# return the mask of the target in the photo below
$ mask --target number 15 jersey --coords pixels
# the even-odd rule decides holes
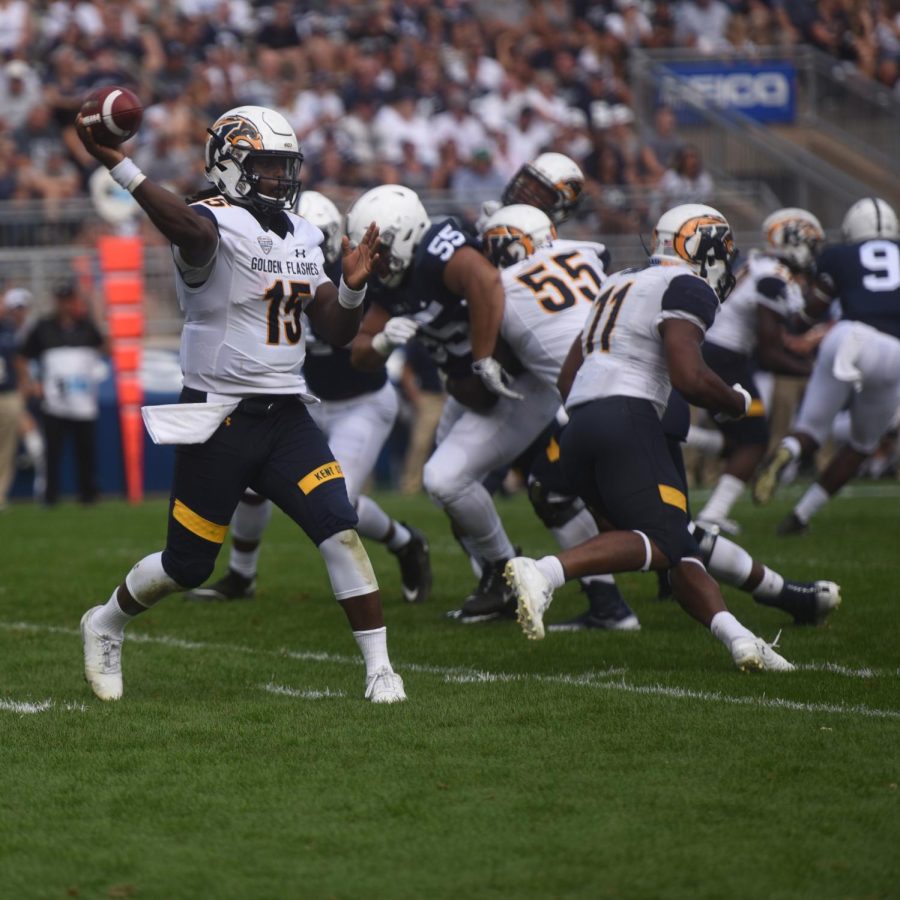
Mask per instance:
[[[615,396],[626,396],[646,399],[652,402],[661,419],[666,407],[671,387],[659,326],[664,320],[674,318],[690,321],[704,332],[713,324],[718,307],[718,298],[708,283],[681,263],[651,259],[651,265],[641,270],[624,270],[610,277],[595,301],[582,331],[583,363],[577,374],[566,404],[569,409],[599,398]]]
[[[300,217],[286,212],[278,230],[265,229],[248,209],[231,205],[224,197],[214,197],[194,203],[192,208],[216,222],[220,241],[212,265],[199,270],[186,267],[176,249],[176,262],[182,274],[176,278],[177,297],[186,317],[181,340],[181,364],[186,387],[224,395],[299,394],[311,400],[302,371],[305,353],[301,314],[314,297],[319,285],[329,280],[324,270],[324,257],[319,245],[324,238],[320,229]]]

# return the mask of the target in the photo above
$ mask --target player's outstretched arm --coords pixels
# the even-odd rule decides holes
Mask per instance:
[[[358,332],[363,316],[363,302],[367,288],[367,282],[379,259],[377,251],[379,236],[379,230],[373,221],[369,226],[360,243],[353,248],[345,235],[342,241],[342,275],[338,288],[332,282],[325,282],[319,286],[314,299],[306,309],[306,313],[319,336],[332,346],[343,346],[351,342]]]
[[[84,126],[80,112],[76,119],[76,129],[79,137],[86,150],[112,173],[114,178],[130,191],[158,230],[173,244],[178,247],[185,262],[193,266],[201,266],[209,262],[218,244],[218,234],[215,224],[209,219],[196,213],[178,196],[147,178],[119,148],[102,145],[95,141],[90,127]],[[122,171],[126,172],[125,179],[121,177]]]

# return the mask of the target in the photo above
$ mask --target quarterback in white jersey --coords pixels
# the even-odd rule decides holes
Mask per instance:
[[[764,221],[762,231],[767,243],[765,252],[752,252],[738,273],[735,289],[720,311],[704,342],[703,355],[709,367],[728,383],[739,382],[749,391],[753,400],[747,417],[738,422],[716,423],[721,436],[724,468],[708,501],[696,517],[698,522],[717,526],[722,530],[736,532],[740,526],[729,518],[731,510],[762,460],[770,441],[767,413],[757,377],[757,367],[776,374],[803,377],[810,373],[812,366],[810,358],[795,355],[785,345],[786,321],[803,311],[805,301],[800,281],[809,277],[818,250],[824,240],[824,232],[815,215],[803,209],[787,208],[776,211]]]
[[[155,441],[177,444],[165,550],[138,561],[105,603],[87,610],[81,620],[86,680],[100,700],[118,700],[123,694],[121,655],[125,626],[169,594],[198,586],[210,576],[237,504],[247,487],[277,503],[308,535],[323,555],[335,596],[343,606],[366,664],[366,698],[378,703],[405,700],[403,682],[390,665],[377,582],[356,530],[357,518],[347,494],[341,467],[305,406],[309,397],[302,374],[305,346],[301,315],[304,311],[325,339],[336,344],[349,343],[359,328],[367,279],[377,261],[378,228],[372,225],[354,250],[343,240],[343,273],[339,289],[323,272],[322,231],[292,213],[303,159],[293,130],[280,113],[263,107],[246,106],[227,111],[208,130],[204,169],[214,188],[191,205],[148,179],[120,149],[98,144],[79,116],[75,124],[82,143],[134,197],[160,232],[172,243],[176,261],[178,293],[187,318],[182,343],[184,383],[180,404],[145,409],[145,420]]]
[[[768,645],[743,627],[727,609],[716,582],[706,573],[698,546],[690,530],[686,485],[670,451],[661,420],[673,385],[691,402],[735,418],[746,414],[750,396],[737,386],[730,388],[703,364],[700,348],[704,334],[734,283],[731,267],[734,252],[730,226],[717,209],[689,203],[665,212],[653,232],[653,255],[647,268],[616,273],[605,283],[579,340],[573,344],[559,381],[571,416],[560,441],[561,461],[568,477],[588,505],[617,529],[544,559],[515,558],[507,566],[505,575],[517,594],[519,620],[527,636],[540,639],[544,634],[543,617],[551,602],[553,590],[572,578],[598,572],[669,569],[674,596],[687,612],[707,626],[726,646],[740,669],[789,670],[793,667]]]

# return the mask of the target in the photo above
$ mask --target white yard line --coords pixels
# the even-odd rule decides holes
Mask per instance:
[[[414,672],[442,677],[445,682],[457,684],[527,682],[593,688],[634,694],[772,709],[782,709],[814,713],[839,714],[886,719],[900,719],[900,710],[871,708],[864,705],[806,703],[773,697],[749,697],[671,687],[659,684],[643,685],[630,684],[624,681],[625,668],[617,667],[580,674],[552,674],[492,672],[473,668],[410,663],[401,663],[397,666],[403,673]],[[318,651],[266,650],[247,646],[190,641],[168,636],[136,633],[128,636],[129,642],[155,644],[190,650],[208,650],[264,656],[276,656],[303,661],[360,667],[363,663],[359,657]],[[867,667],[852,668],[829,663],[806,663],[797,668],[852,678],[866,679],[898,677],[900,670],[878,670]],[[304,690],[271,683],[259,687],[270,693],[306,699],[317,699],[343,696],[342,692]],[[28,631],[75,636],[79,634],[77,629],[23,622],[0,622],[0,631]],[[51,706],[37,708],[40,704],[18,704],[30,708],[12,711],[41,712],[53,706],[53,701],[44,701]],[[16,701],[0,701],[0,710],[9,709]]]

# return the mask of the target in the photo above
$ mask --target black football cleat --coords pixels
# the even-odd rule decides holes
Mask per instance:
[[[213,583],[184,593],[184,598],[191,601],[204,602],[216,602],[254,599],[256,583],[255,578],[246,578],[230,568],[224,577]]]
[[[432,575],[428,539],[419,529],[402,523],[411,533],[411,540],[401,548],[393,552],[399,563],[403,596],[408,603],[423,603],[429,598],[432,585]]]

